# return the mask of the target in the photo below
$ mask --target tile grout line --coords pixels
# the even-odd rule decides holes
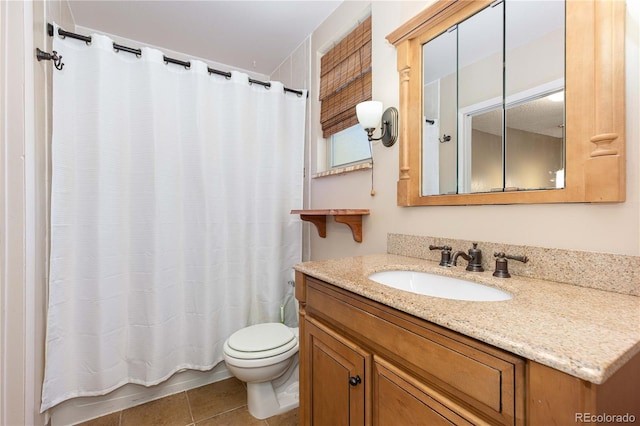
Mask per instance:
[[[191,424],[195,424],[195,420],[192,409],[190,399],[188,395],[188,393],[186,390],[184,391],[187,402],[189,412],[191,419]]]
[[[237,407],[225,410],[217,413],[209,417],[201,419],[200,421],[203,421],[210,420],[225,414],[231,413],[231,412],[243,409],[247,410],[247,405],[242,405]],[[195,419],[194,422],[195,424]]]

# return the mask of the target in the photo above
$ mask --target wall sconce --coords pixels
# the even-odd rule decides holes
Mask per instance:
[[[384,146],[388,147],[392,146],[396,142],[398,135],[398,112],[396,108],[392,107],[387,108],[384,112],[382,110],[383,106],[381,101],[367,101],[356,104],[356,110],[358,121],[367,133],[369,141],[374,141],[381,140]],[[373,138],[373,134],[379,124],[382,130],[380,138]]]

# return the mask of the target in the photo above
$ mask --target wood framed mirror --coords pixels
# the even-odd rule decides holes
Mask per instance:
[[[625,198],[625,126],[624,39],[625,3],[621,0],[565,0],[564,8],[564,77],[554,81],[555,87],[545,86],[549,93],[564,89],[564,115],[561,163],[543,173],[562,173],[563,182],[557,184],[543,185],[534,189],[530,186],[509,186],[504,147],[497,166],[502,174],[500,185],[491,184],[478,192],[467,189],[473,186],[469,176],[464,174],[465,162],[459,158],[441,168],[455,169],[454,184],[447,189],[427,189],[428,175],[438,164],[423,143],[429,131],[422,121],[439,124],[439,118],[428,118],[429,99],[435,93],[424,86],[425,61],[429,60],[424,46],[483,11],[502,3],[508,8],[512,0],[495,1],[481,0],[439,0],[386,37],[397,49],[397,65],[400,82],[400,131],[399,178],[397,186],[397,203],[401,206],[548,203],[597,202],[623,202]],[[457,134],[453,138],[445,132],[437,140],[460,145]],[[456,129],[460,129],[461,106],[457,105]],[[502,93],[502,111],[508,110],[507,96]],[[515,169],[527,166],[521,159]],[[500,112],[499,117],[507,117],[507,112]]]

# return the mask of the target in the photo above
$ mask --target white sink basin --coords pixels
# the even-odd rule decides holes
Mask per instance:
[[[414,293],[436,297],[450,299],[468,301],[502,301],[512,299],[512,295],[496,288],[460,279],[423,272],[411,271],[385,271],[372,274],[368,278],[381,284],[394,288]]]

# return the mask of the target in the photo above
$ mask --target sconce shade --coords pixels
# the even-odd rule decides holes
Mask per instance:
[[[358,120],[361,125],[364,129],[374,129],[380,126],[383,110],[383,106],[382,102],[378,101],[365,101],[367,102],[362,102],[356,105],[356,112]]]

